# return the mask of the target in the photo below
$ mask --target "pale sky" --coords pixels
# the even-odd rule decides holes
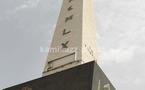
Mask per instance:
[[[47,53],[40,52],[40,47],[48,47],[50,43],[61,6],[62,0],[0,0],[0,61],[0,89],[4,88],[25,82],[40,77],[43,70],[47,55]],[[100,57],[98,62],[101,67],[111,81],[113,83],[117,90],[143,90],[145,83],[145,22],[145,0],[94,0],[94,10],[96,15],[98,42],[99,53],[99,57]]]

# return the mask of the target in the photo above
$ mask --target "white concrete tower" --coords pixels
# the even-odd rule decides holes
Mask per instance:
[[[96,41],[96,31],[95,18],[93,12],[93,5],[92,0],[63,0],[63,2],[59,17],[54,34],[53,38],[48,55],[47,61],[44,69],[43,76],[49,75],[64,70],[68,69],[73,67],[90,61],[97,60],[97,55],[96,46],[97,48]]]

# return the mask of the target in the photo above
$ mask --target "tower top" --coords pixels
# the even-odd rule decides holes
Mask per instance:
[[[63,0],[63,2],[59,17],[54,34],[50,48],[48,55],[47,61],[44,69],[43,76],[44,76],[58,72],[76,66],[90,61],[97,60],[97,55],[96,46],[97,48],[96,41],[96,29],[95,18],[93,12],[92,4],[92,0]]]

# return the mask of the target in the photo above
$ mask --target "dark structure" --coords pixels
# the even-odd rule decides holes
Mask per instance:
[[[60,72],[47,76],[34,80],[18,85],[5,89],[3,90],[116,90],[108,79],[100,68],[97,64],[97,63],[93,61],[79,66],[77,66],[73,68]]]

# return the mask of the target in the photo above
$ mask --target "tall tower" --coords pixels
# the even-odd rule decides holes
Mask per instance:
[[[94,19],[95,20],[92,7],[92,0],[64,0],[62,6],[62,7],[58,21],[56,27],[53,38],[48,55],[47,61],[44,69],[43,76],[43,77],[21,84],[9,88],[3,89],[6,90],[116,90],[112,84],[109,80],[96,62],[97,58],[96,32],[95,23]]]
[[[63,0],[63,2],[59,17],[54,34],[53,38],[48,55],[47,61],[45,67],[43,74],[43,76],[44,76],[64,70],[75,66],[78,65],[89,62],[90,61],[97,60],[97,51],[96,46],[97,48],[96,41],[96,31],[95,18],[93,13],[93,9],[92,0]]]

